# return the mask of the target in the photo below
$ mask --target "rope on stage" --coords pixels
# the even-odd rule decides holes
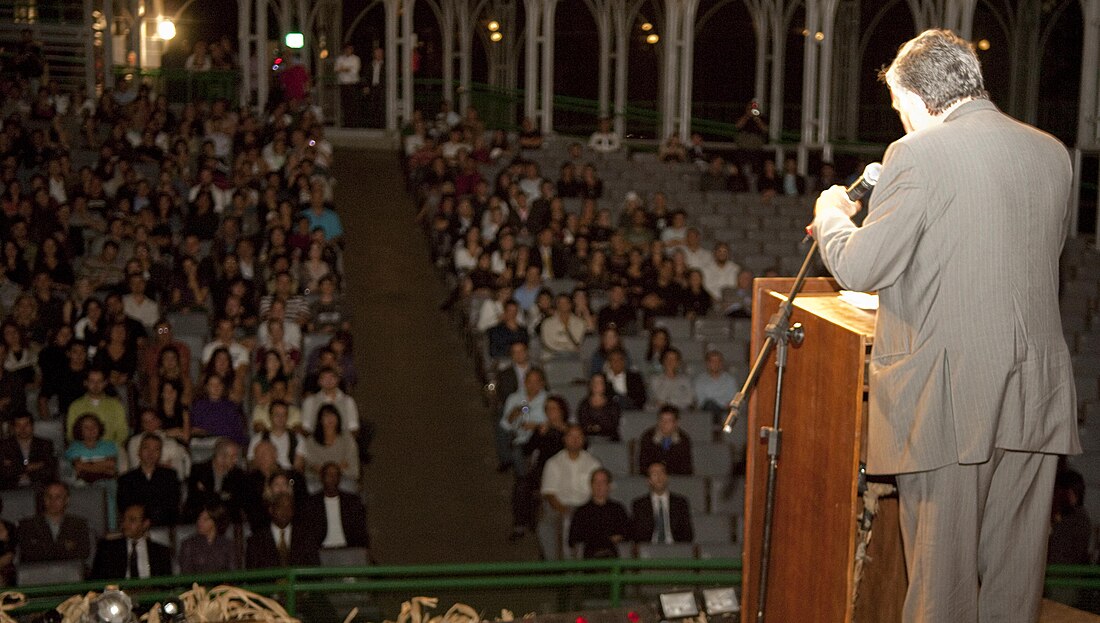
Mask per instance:
[[[863,494],[863,511],[858,521],[853,579],[854,589],[851,597],[853,605],[855,604],[859,591],[864,565],[872,559],[866,554],[872,537],[872,528],[874,516],[879,512],[879,498],[890,496],[896,492],[896,487],[892,484],[869,482]]]

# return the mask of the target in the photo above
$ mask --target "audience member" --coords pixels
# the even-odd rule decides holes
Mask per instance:
[[[366,523],[366,511],[362,501],[358,495],[341,491],[339,487],[342,476],[342,467],[334,462],[324,463],[320,470],[322,490],[309,498],[305,508],[305,515],[321,521],[322,516],[324,528],[321,541],[321,548],[361,547],[369,549],[369,539]]]
[[[738,274],[741,268],[730,259],[730,250],[728,244],[720,242],[715,245],[713,255],[713,261],[701,268],[703,274],[705,287],[715,301],[722,301],[722,291],[726,288],[738,288]]]
[[[76,438],[76,424],[79,418],[87,414],[94,415],[102,429],[101,434],[107,440],[113,442],[118,447],[123,447],[129,436],[129,429],[125,407],[119,399],[107,394],[108,381],[106,371],[94,368],[88,371],[84,385],[86,390],[85,394],[71,403],[67,412],[66,423],[66,434],[69,441]]]
[[[124,509],[121,524],[122,537],[100,539],[97,545],[95,556],[89,578],[95,580],[147,578],[157,576],[168,576],[172,574],[171,563],[171,552],[169,546],[151,541],[148,532],[151,524],[140,504],[134,504]]]
[[[144,433],[140,439],[137,466],[118,477],[118,506],[120,510],[135,505],[143,506],[147,518],[152,526],[171,526],[177,523],[180,504],[180,483],[174,470],[161,465],[163,440],[154,433]]]
[[[564,437],[564,449],[548,459],[543,472],[540,491],[544,502],[542,518],[539,523],[539,539],[545,560],[556,560],[562,557],[564,545],[570,532],[570,524],[574,511],[589,500],[591,495],[590,475],[601,467],[600,462],[584,449],[586,440],[583,430],[577,425],[571,425]]]
[[[513,344],[519,342],[527,344],[529,337],[527,329],[520,323],[519,308],[518,303],[513,299],[508,299],[504,304],[504,309],[501,315],[500,322],[490,327],[486,333],[490,358],[504,358],[510,351]]]
[[[328,463],[334,463],[341,468],[344,489],[357,492],[360,473],[360,458],[358,446],[351,434],[343,429],[343,419],[337,407],[332,404],[324,404],[320,408],[317,418],[317,426],[296,449],[295,469],[305,474],[310,490],[320,488],[321,468]]]
[[[737,380],[727,371],[724,357],[720,351],[714,350],[708,350],[705,356],[705,363],[706,369],[695,377],[693,385],[696,399],[700,408],[713,414],[716,423],[725,418],[729,410],[729,404],[740,387]]]
[[[606,469],[600,468],[592,472],[590,480],[591,497],[589,501],[577,508],[573,515],[568,536],[568,544],[571,549],[581,545],[583,558],[618,558],[617,545],[630,535],[630,521],[622,504],[609,498],[613,474]]]
[[[669,472],[662,462],[653,462],[645,470],[650,493],[632,500],[632,525],[631,529],[634,541],[639,543],[646,542],[658,543],[691,542],[694,536],[689,503],[685,497],[668,491]]]
[[[589,437],[605,437],[615,443],[620,440],[619,426],[622,408],[612,398],[612,393],[609,388],[607,380],[602,372],[594,372],[589,379],[587,394],[578,406],[578,423]]]
[[[113,530],[117,525],[116,501],[117,485],[117,477],[120,472],[120,458],[119,449],[115,442],[104,438],[104,425],[95,414],[88,412],[77,418],[73,426],[75,440],[68,446],[64,456],[72,465],[76,479],[84,484],[98,487],[104,490],[107,498],[107,515],[108,527]]]
[[[540,334],[544,357],[549,358],[557,356],[573,355],[577,353],[584,338],[586,330],[585,322],[574,314],[572,300],[567,294],[559,294],[555,299],[555,313],[543,322],[540,330]]]
[[[321,537],[316,522],[307,521],[295,522],[295,505],[292,495],[284,492],[274,496],[269,503],[270,523],[269,528],[255,530],[248,539],[246,549],[246,568],[253,569],[292,566],[318,566],[320,561],[318,552],[321,547]]]
[[[193,522],[203,508],[217,504],[224,505],[230,520],[234,523],[240,523],[242,508],[248,498],[247,481],[243,472],[238,466],[240,455],[240,446],[232,440],[223,437],[215,443],[213,456],[210,460],[194,465],[187,482],[187,494],[182,515],[183,520]]]
[[[224,506],[214,505],[201,510],[195,522],[195,533],[183,540],[179,546],[179,567],[182,574],[197,574],[214,573],[235,570],[237,566],[236,548],[234,542],[225,536],[229,521]]]
[[[190,473],[191,461],[189,450],[177,438],[163,428],[163,420],[154,408],[142,408],[140,419],[140,431],[128,440],[126,450],[127,462],[130,466],[140,464],[139,453],[143,439],[147,435],[154,435],[161,440],[161,456],[158,463],[175,471],[178,480],[184,481]]]
[[[0,489],[12,489],[22,487],[40,487],[56,477],[57,466],[52,442],[34,435],[33,420],[29,412],[23,411],[17,413],[11,421],[11,436],[0,441]]]
[[[0,587],[16,586],[16,571],[14,563],[15,556],[18,545],[18,536],[15,525],[6,520],[0,519]],[[0,497],[0,513],[3,513],[3,499]]]
[[[59,481],[52,481],[44,486],[41,495],[40,512],[34,516],[21,520],[18,529],[19,557],[22,562],[39,562],[69,560],[86,560],[91,552],[90,533],[86,520],[81,516],[68,514],[69,494],[69,485]]]
[[[607,368],[605,373],[611,392],[613,401],[623,410],[633,410],[642,408],[646,403],[647,393],[643,377],[638,372],[628,369],[625,351],[618,349],[610,352],[607,357]]]
[[[638,468],[640,473],[647,473],[648,467],[653,463],[663,463],[668,473],[676,475],[691,475],[693,471],[691,448],[691,439],[679,426],[680,411],[677,407],[666,405],[659,410],[656,426],[643,431],[638,441]]]
[[[671,405],[683,410],[689,409],[694,405],[696,398],[691,379],[680,373],[680,368],[682,357],[679,350],[670,347],[661,354],[662,372],[649,377],[648,392],[650,406],[659,407],[663,405]]]
[[[598,120],[598,129],[594,132],[590,136],[587,144],[588,148],[598,153],[611,153],[619,151],[621,147],[621,141],[619,135],[611,129],[611,119],[603,117]]]

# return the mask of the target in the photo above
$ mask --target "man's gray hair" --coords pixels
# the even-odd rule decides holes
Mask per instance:
[[[980,63],[972,45],[948,29],[929,29],[904,44],[893,62],[879,73],[880,80],[903,88],[918,95],[925,103],[930,114],[937,115],[942,113],[952,105],[964,99],[987,99]]]

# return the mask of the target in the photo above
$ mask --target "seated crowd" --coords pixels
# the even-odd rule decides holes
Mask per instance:
[[[632,471],[658,481],[650,472],[692,475],[691,440],[676,424],[682,410],[709,410],[717,424],[741,383],[726,368],[731,364],[719,349],[708,349],[693,376],[684,370],[684,356],[660,325],[661,318],[718,319],[749,316],[753,275],[733,262],[729,245],[721,241],[704,249],[700,230],[658,190],[648,201],[630,191],[620,206],[605,195],[596,162],[623,147],[605,119],[586,145],[570,143],[556,178],[545,177],[531,154],[545,145],[530,120],[525,120],[516,146],[497,142],[501,135],[493,132],[494,150],[487,150],[483,124],[473,108],[452,124],[413,122],[406,140],[407,173],[435,261],[455,287],[444,306],[470,310],[470,328],[484,344],[485,369],[497,398],[496,448],[500,471],[514,470],[514,538],[536,531],[547,559],[560,554],[565,546],[583,543],[585,555],[607,555],[609,540],[672,541],[673,530],[657,535],[637,514],[632,522],[625,511],[591,508],[614,475],[583,449],[589,436],[621,444],[619,420],[624,412],[646,409],[660,414],[659,423],[632,442],[638,464]],[[546,373],[538,365],[580,360],[580,383],[587,382],[587,394],[570,400],[549,390]],[[603,520],[614,515],[618,531],[597,536],[583,520],[571,535],[568,526],[580,507]],[[632,352],[623,340],[649,334],[646,351]],[[675,534],[690,541],[690,525]],[[683,347],[704,348],[696,341]]]
[[[179,570],[186,573],[316,561],[318,547],[367,546],[365,511],[358,495],[361,464],[369,455],[370,428],[350,394],[356,383],[349,315],[342,298],[342,222],[333,202],[332,151],[315,107],[276,102],[262,116],[220,100],[172,106],[146,84],[121,84],[96,99],[46,83],[34,94],[19,75],[0,73],[0,317],[0,501],[34,498],[38,513],[0,524],[0,585],[14,583],[20,565],[70,559],[87,563],[94,578],[145,577]],[[99,495],[102,520],[67,508],[70,497],[90,491]],[[327,516],[289,532],[295,514],[314,512]],[[150,530],[169,535],[165,544],[149,541]]]

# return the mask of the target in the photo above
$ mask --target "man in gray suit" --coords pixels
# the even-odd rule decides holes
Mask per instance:
[[[879,474],[897,474],[901,526],[910,582],[904,608],[905,621],[1035,621],[1038,617],[1057,454],[1079,453],[1073,378],[1058,311],[1058,260],[1067,231],[1071,168],[1066,148],[1053,137],[1003,115],[987,98],[977,57],[968,43],[948,31],[929,30],[904,45],[883,77],[908,135],[889,146],[865,222],[858,228],[850,218],[860,209],[835,185],[817,199],[813,228],[825,262],[838,281],[849,289],[879,292],[879,308],[870,371],[870,406],[867,471]]]

